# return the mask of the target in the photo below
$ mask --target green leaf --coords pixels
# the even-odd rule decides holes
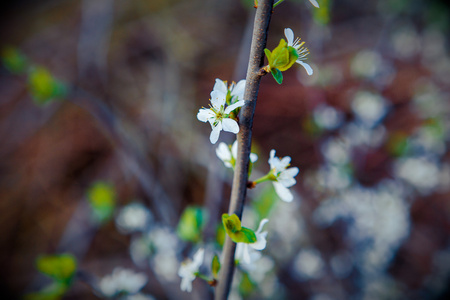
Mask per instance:
[[[9,46],[4,48],[1,52],[1,59],[4,65],[9,71],[13,73],[18,74],[25,72],[27,67],[27,59],[25,55],[21,53],[18,49],[14,47]]]
[[[43,288],[39,291],[37,292],[27,293],[24,297],[25,300],[57,300],[62,299],[62,298],[67,291],[69,287],[68,285],[57,282],[54,282],[49,285]]]
[[[255,243],[257,240],[256,236],[253,230],[250,229],[245,227],[242,227],[241,230],[234,235],[234,239],[232,238],[233,241],[237,243]]]
[[[29,74],[28,83],[29,89],[31,93],[36,104],[42,105],[50,102],[55,99],[64,97],[67,93],[67,89],[64,84],[55,79],[48,70],[42,67],[36,67],[31,69]]]
[[[271,73],[274,78],[278,84],[281,84],[283,80],[283,76],[280,70],[279,70],[275,68],[273,69],[271,69]]]
[[[227,214],[223,214],[222,217],[222,221],[225,229],[228,234],[233,233],[239,232],[241,229],[241,222],[236,214],[231,215],[231,216]]]
[[[116,194],[114,188],[111,184],[104,182],[95,182],[89,189],[87,193],[87,197],[94,214],[94,219],[99,222],[102,223],[110,219],[114,211],[116,203]]]
[[[226,214],[222,214],[222,221],[226,232],[231,239],[236,243],[252,243],[256,242],[256,236],[253,230],[246,228],[241,226],[241,222],[236,214],[230,215]]]
[[[217,279],[219,272],[221,268],[221,266],[219,258],[217,255],[214,255],[212,262],[211,268],[213,276],[213,277]]]
[[[75,272],[77,267],[77,263],[75,257],[70,254],[61,254],[59,255],[52,255],[42,256],[36,259],[36,263],[37,269],[42,273],[60,282],[69,282],[73,276]]]
[[[248,274],[248,273],[243,272],[241,281],[239,284],[239,291],[241,295],[245,298],[248,298],[253,291],[255,290],[256,286],[250,278]]]
[[[279,45],[272,51],[271,60],[272,58],[272,63],[270,63],[270,67],[273,68],[284,68],[282,67],[289,63],[289,54],[287,42],[283,39],[281,39]]]
[[[273,65],[272,59],[272,55],[270,50],[266,48],[264,50],[266,56],[268,60],[269,66]]]
[[[177,229],[177,234],[182,240],[194,242],[199,242],[201,238],[201,234],[202,230],[206,223],[207,219],[207,214],[205,210],[200,207],[192,206],[188,206],[184,211],[180,219]]]

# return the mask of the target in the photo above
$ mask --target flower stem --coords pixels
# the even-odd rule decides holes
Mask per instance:
[[[274,176],[270,171],[269,173],[258,179],[252,182],[255,184],[255,185],[266,181],[273,181],[275,177]]]
[[[256,10],[249,62],[246,79],[246,84],[244,96],[246,103],[242,108],[240,114],[240,131],[237,136],[238,144],[238,153],[236,162],[228,214],[235,214],[241,219],[247,189],[249,160],[251,145],[252,129],[253,119],[259,87],[261,78],[260,69],[263,65],[264,59],[264,49],[266,45],[268,29],[274,0],[260,0]],[[219,276],[218,285],[215,292],[215,300],[225,300],[228,296],[232,282],[235,264],[234,259],[236,244],[227,236],[225,242],[222,255],[222,267]]]

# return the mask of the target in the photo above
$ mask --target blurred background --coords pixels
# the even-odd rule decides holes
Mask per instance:
[[[210,126],[196,120],[198,109],[207,105],[216,78],[237,82],[245,77],[254,12],[253,1],[145,0],[87,0],[33,1],[21,0],[2,4],[0,88],[0,226],[1,299],[18,299],[28,293],[30,299],[89,299],[127,297],[125,291],[106,291],[104,282],[117,266],[145,275],[146,283],[134,299],[208,299],[212,290],[197,278],[192,293],[180,292],[179,263],[203,245],[209,254],[220,253],[220,215],[227,211],[232,171],[224,167],[209,140]],[[308,0],[287,0],[275,9],[270,25],[268,48],[272,50],[283,36],[284,28],[291,27],[311,51],[307,61],[315,71],[310,78],[299,65],[285,72],[281,87],[268,75],[262,79],[253,127],[253,151],[259,155],[251,179],[267,173],[269,151],[276,148],[277,156],[292,156],[292,165],[300,168],[292,204],[281,202],[269,184],[250,189],[242,223],[255,230],[261,218],[267,217],[268,245],[252,268],[241,266],[237,272],[230,299],[450,299],[450,157],[448,149],[450,134],[450,57],[449,53],[450,11],[445,1],[405,0],[318,0],[321,9],[314,8]],[[54,297],[41,291],[57,277],[36,261],[41,256],[70,252],[77,265],[70,288]],[[234,135],[222,132],[220,140],[232,144]],[[208,274],[208,261],[203,268]]]

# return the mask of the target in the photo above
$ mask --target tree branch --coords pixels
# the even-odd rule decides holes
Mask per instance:
[[[246,196],[248,177],[249,157],[251,147],[252,127],[257,98],[261,77],[264,75],[260,71],[264,61],[264,49],[266,45],[268,31],[272,10],[274,0],[260,0],[256,12],[250,54],[249,63],[247,71],[245,92],[244,97],[246,104],[242,107],[240,115],[240,131],[237,136],[238,144],[238,150],[233,181],[230,203],[228,212],[230,215],[235,214],[241,219],[244,204]],[[222,256],[222,268],[220,272],[219,282],[215,294],[215,300],[223,300],[227,299],[233,278],[234,268],[234,257],[236,245],[227,235]]]

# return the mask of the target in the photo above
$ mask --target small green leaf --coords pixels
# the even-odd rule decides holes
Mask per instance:
[[[231,215],[231,216],[227,214],[223,214],[222,217],[222,221],[225,229],[228,234],[233,233],[239,232],[241,229],[241,222],[236,214]]]
[[[188,206],[184,211],[180,219],[177,229],[177,234],[182,240],[194,242],[199,242],[201,238],[201,233],[203,228],[206,223],[207,218],[207,214],[205,210],[200,207]]]
[[[25,300],[58,300],[62,299],[62,298],[67,291],[69,287],[68,285],[57,282],[54,282],[49,285],[43,288],[39,291],[25,294],[24,297]]]
[[[256,286],[250,278],[248,274],[248,273],[243,272],[241,281],[239,285],[239,291],[241,295],[245,298],[248,298],[253,291],[255,290]]]
[[[257,240],[256,236],[253,230],[250,229],[245,227],[242,227],[240,231],[235,234],[234,239],[233,238],[231,239],[237,243],[239,242],[242,243],[255,243]]]
[[[213,277],[217,279],[219,271],[220,271],[221,267],[220,261],[218,256],[216,255],[214,255],[212,262],[211,268],[213,276]]]
[[[31,93],[36,104],[42,105],[50,102],[55,99],[64,97],[67,93],[67,89],[64,84],[55,79],[48,70],[42,67],[35,67],[30,70],[28,81],[29,89]]]
[[[275,68],[273,69],[271,69],[271,73],[274,78],[278,84],[281,84],[283,80],[283,76],[280,70],[279,70]]]
[[[1,54],[1,59],[4,65],[9,71],[13,73],[18,74],[22,73],[26,71],[27,64],[27,60],[26,56],[21,53],[18,49],[14,47],[9,46],[2,49]]]
[[[60,282],[69,282],[73,276],[75,272],[77,267],[77,263],[75,257],[70,254],[61,254],[59,255],[52,255],[42,256],[37,259],[36,262],[37,269],[42,273]]]
[[[269,66],[273,65],[272,59],[272,55],[270,50],[266,48],[264,50],[266,56],[268,60]]]
[[[114,211],[116,203],[116,196],[114,188],[111,184],[104,182],[95,182],[89,189],[87,193],[87,197],[93,211],[94,219],[99,222],[102,223],[110,219]]]

